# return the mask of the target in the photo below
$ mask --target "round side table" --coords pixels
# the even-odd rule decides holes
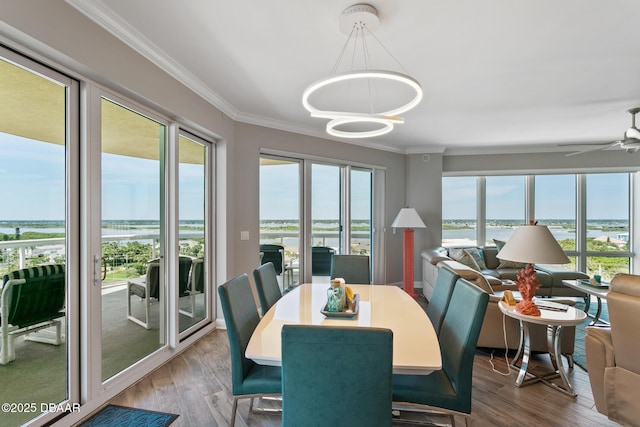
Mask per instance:
[[[499,301],[499,308],[507,316],[519,320],[521,328],[520,345],[517,353],[511,364],[518,369],[517,362],[521,359],[518,376],[516,382],[516,386],[521,387],[537,382],[542,382],[574,398],[576,395],[569,381],[564,367],[560,350],[561,335],[564,326],[575,326],[581,324],[586,317],[586,313],[573,307],[539,299],[536,303],[540,309],[542,315],[538,316],[523,315],[515,310],[515,306],[511,306],[503,301]],[[547,347],[554,370],[546,375],[538,375],[527,372],[531,352],[530,344],[529,324],[541,324],[547,326]],[[558,376],[561,380],[560,384],[550,381]]]

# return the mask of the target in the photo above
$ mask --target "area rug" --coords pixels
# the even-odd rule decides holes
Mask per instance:
[[[142,409],[132,408],[115,405],[108,405],[81,425],[81,427],[164,427],[169,425],[179,416],[175,414],[156,412]]]
[[[590,317],[587,317],[584,322],[576,327],[574,353],[574,362],[587,371],[587,369],[585,346],[585,337],[586,327],[594,320]],[[608,307],[605,300],[602,303],[602,310],[599,318],[608,322],[609,320]],[[597,303],[593,300],[589,309],[589,314],[595,315],[597,308]],[[578,302],[574,307],[584,310],[584,303]]]

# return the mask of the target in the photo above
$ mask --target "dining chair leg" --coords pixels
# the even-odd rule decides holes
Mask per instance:
[[[230,427],[234,427],[236,415],[237,410],[238,398],[234,396],[233,400],[231,417],[230,420],[229,425]]]

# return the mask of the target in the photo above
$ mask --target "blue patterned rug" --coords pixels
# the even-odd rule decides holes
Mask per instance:
[[[576,327],[574,354],[574,362],[584,369],[587,370],[586,356],[584,343],[585,337],[585,328],[594,320],[590,317],[587,317],[584,322]],[[602,320],[609,321],[608,307],[606,301],[602,300],[602,309],[600,317]],[[597,303],[592,300],[589,310],[589,314],[595,315],[597,308]],[[574,306],[584,311],[584,303],[578,302]]]
[[[81,427],[164,427],[170,425],[179,415],[146,410],[113,405],[108,405],[81,425]]]

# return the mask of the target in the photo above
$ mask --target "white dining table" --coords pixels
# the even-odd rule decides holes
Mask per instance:
[[[396,286],[388,285],[348,285],[359,297],[358,315],[351,318],[327,317],[321,312],[327,301],[328,283],[302,284],[284,295],[262,318],[251,337],[245,353],[246,357],[262,365],[281,366],[282,361],[281,346],[281,331],[284,324],[335,326],[374,327],[391,329],[393,333],[393,373],[398,374],[411,374],[426,375],[442,368],[441,354],[437,336],[430,320],[423,309],[412,297]]]

